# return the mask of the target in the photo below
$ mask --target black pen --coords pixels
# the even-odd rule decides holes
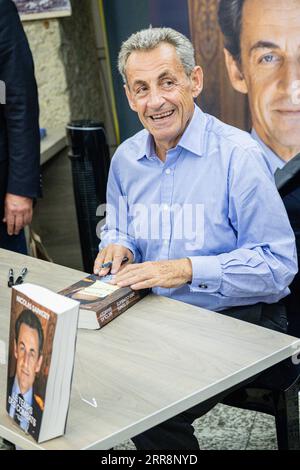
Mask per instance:
[[[26,275],[28,271],[27,267],[23,268],[15,283],[15,285],[18,285],[23,283],[24,278]]]
[[[14,273],[12,268],[9,269],[8,280],[8,287],[10,287],[11,288],[14,284]]]
[[[106,263],[104,263],[101,265],[101,269],[111,268],[113,263],[114,262],[110,261]],[[128,261],[128,257],[124,257],[121,264],[123,264],[127,262]]]

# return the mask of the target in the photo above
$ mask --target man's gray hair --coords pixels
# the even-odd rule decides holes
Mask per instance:
[[[189,77],[195,66],[195,58],[194,47],[188,38],[179,32],[171,28],[151,28],[151,27],[133,34],[122,44],[119,55],[118,62],[118,68],[125,84],[126,82],[126,63],[131,53],[135,51],[147,51],[152,50],[159,46],[162,43],[167,43],[173,45],[187,75]]]

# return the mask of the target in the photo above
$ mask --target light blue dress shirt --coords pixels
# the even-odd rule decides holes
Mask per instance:
[[[235,306],[253,304],[260,302],[273,303],[290,293],[288,287],[297,271],[297,265],[294,235],[282,202],[258,145],[249,134],[227,125],[212,116],[205,114],[196,106],[193,117],[176,147],[168,151],[164,163],[155,154],[152,137],[147,130],[143,130],[119,146],[112,160],[109,176],[107,195],[108,206],[106,224],[102,231],[100,249],[113,242],[125,246],[133,252],[136,262],[175,259],[187,257],[191,259],[193,270],[192,283],[174,289],[154,288],[152,292],[191,304],[218,311]]]
[[[23,396],[25,402],[24,412],[29,411],[30,411],[33,401],[33,390],[31,387]],[[11,395],[15,403],[18,403],[18,395],[21,394],[18,382],[17,377],[15,377]],[[24,431],[28,431],[29,425],[29,421],[19,413],[21,417],[20,422],[20,426]],[[13,419],[16,411],[15,407],[12,403],[9,410],[9,414]]]
[[[277,169],[282,169],[285,165],[287,163],[283,160],[266,145],[260,138],[254,128],[253,130],[252,128],[251,135],[260,145],[266,158],[266,162],[272,174],[276,174],[275,173]]]

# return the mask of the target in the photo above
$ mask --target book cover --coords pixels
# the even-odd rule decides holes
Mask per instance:
[[[74,359],[79,307],[78,302],[72,301],[41,287],[28,284],[23,284],[12,289],[8,368],[7,381],[7,397],[6,408],[9,415],[20,428],[39,442],[61,435],[64,431],[69,403],[69,399]],[[62,360],[64,369],[63,374],[58,371]],[[64,397],[59,396],[58,390],[65,390]],[[59,414],[59,419],[54,421],[50,418]]]
[[[80,302],[79,328],[95,329],[99,329],[132,306],[144,297],[149,291],[148,289],[137,291],[132,290],[130,287],[122,288],[108,283],[112,276],[101,277],[94,275],[90,275],[61,291],[59,293]]]

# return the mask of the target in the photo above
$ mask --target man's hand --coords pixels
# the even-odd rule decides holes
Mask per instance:
[[[94,266],[94,274],[101,276],[104,276],[111,272],[111,274],[115,274],[126,266],[125,264],[121,266],[123,260],[126,256],[128,259],[127,263],[132,263],[133,259],[133,255],[131,251],[125,247],[120,245],[114,244],[110,244],[102,250],[99,253],[95,261]],[[112,262],[112,268],[101,268],[102,263]]]
[[[152,262],[146,262],[139,264],[128,265],[119,273],[116,276],[112,283],[122,287],[129,286],[135,290],[154,287],[171,288],[179,287],[192,280],[192,265],[189,259],[185,258],[185,259],[162,261]]]
[[[7,233],[10,235],[18,235],[21,230],[27,225],[31,223],[33,212],[33,202],[31,198],[16,195],[7,193],[5,198],[4,215],[3,222],[7,224]]]

